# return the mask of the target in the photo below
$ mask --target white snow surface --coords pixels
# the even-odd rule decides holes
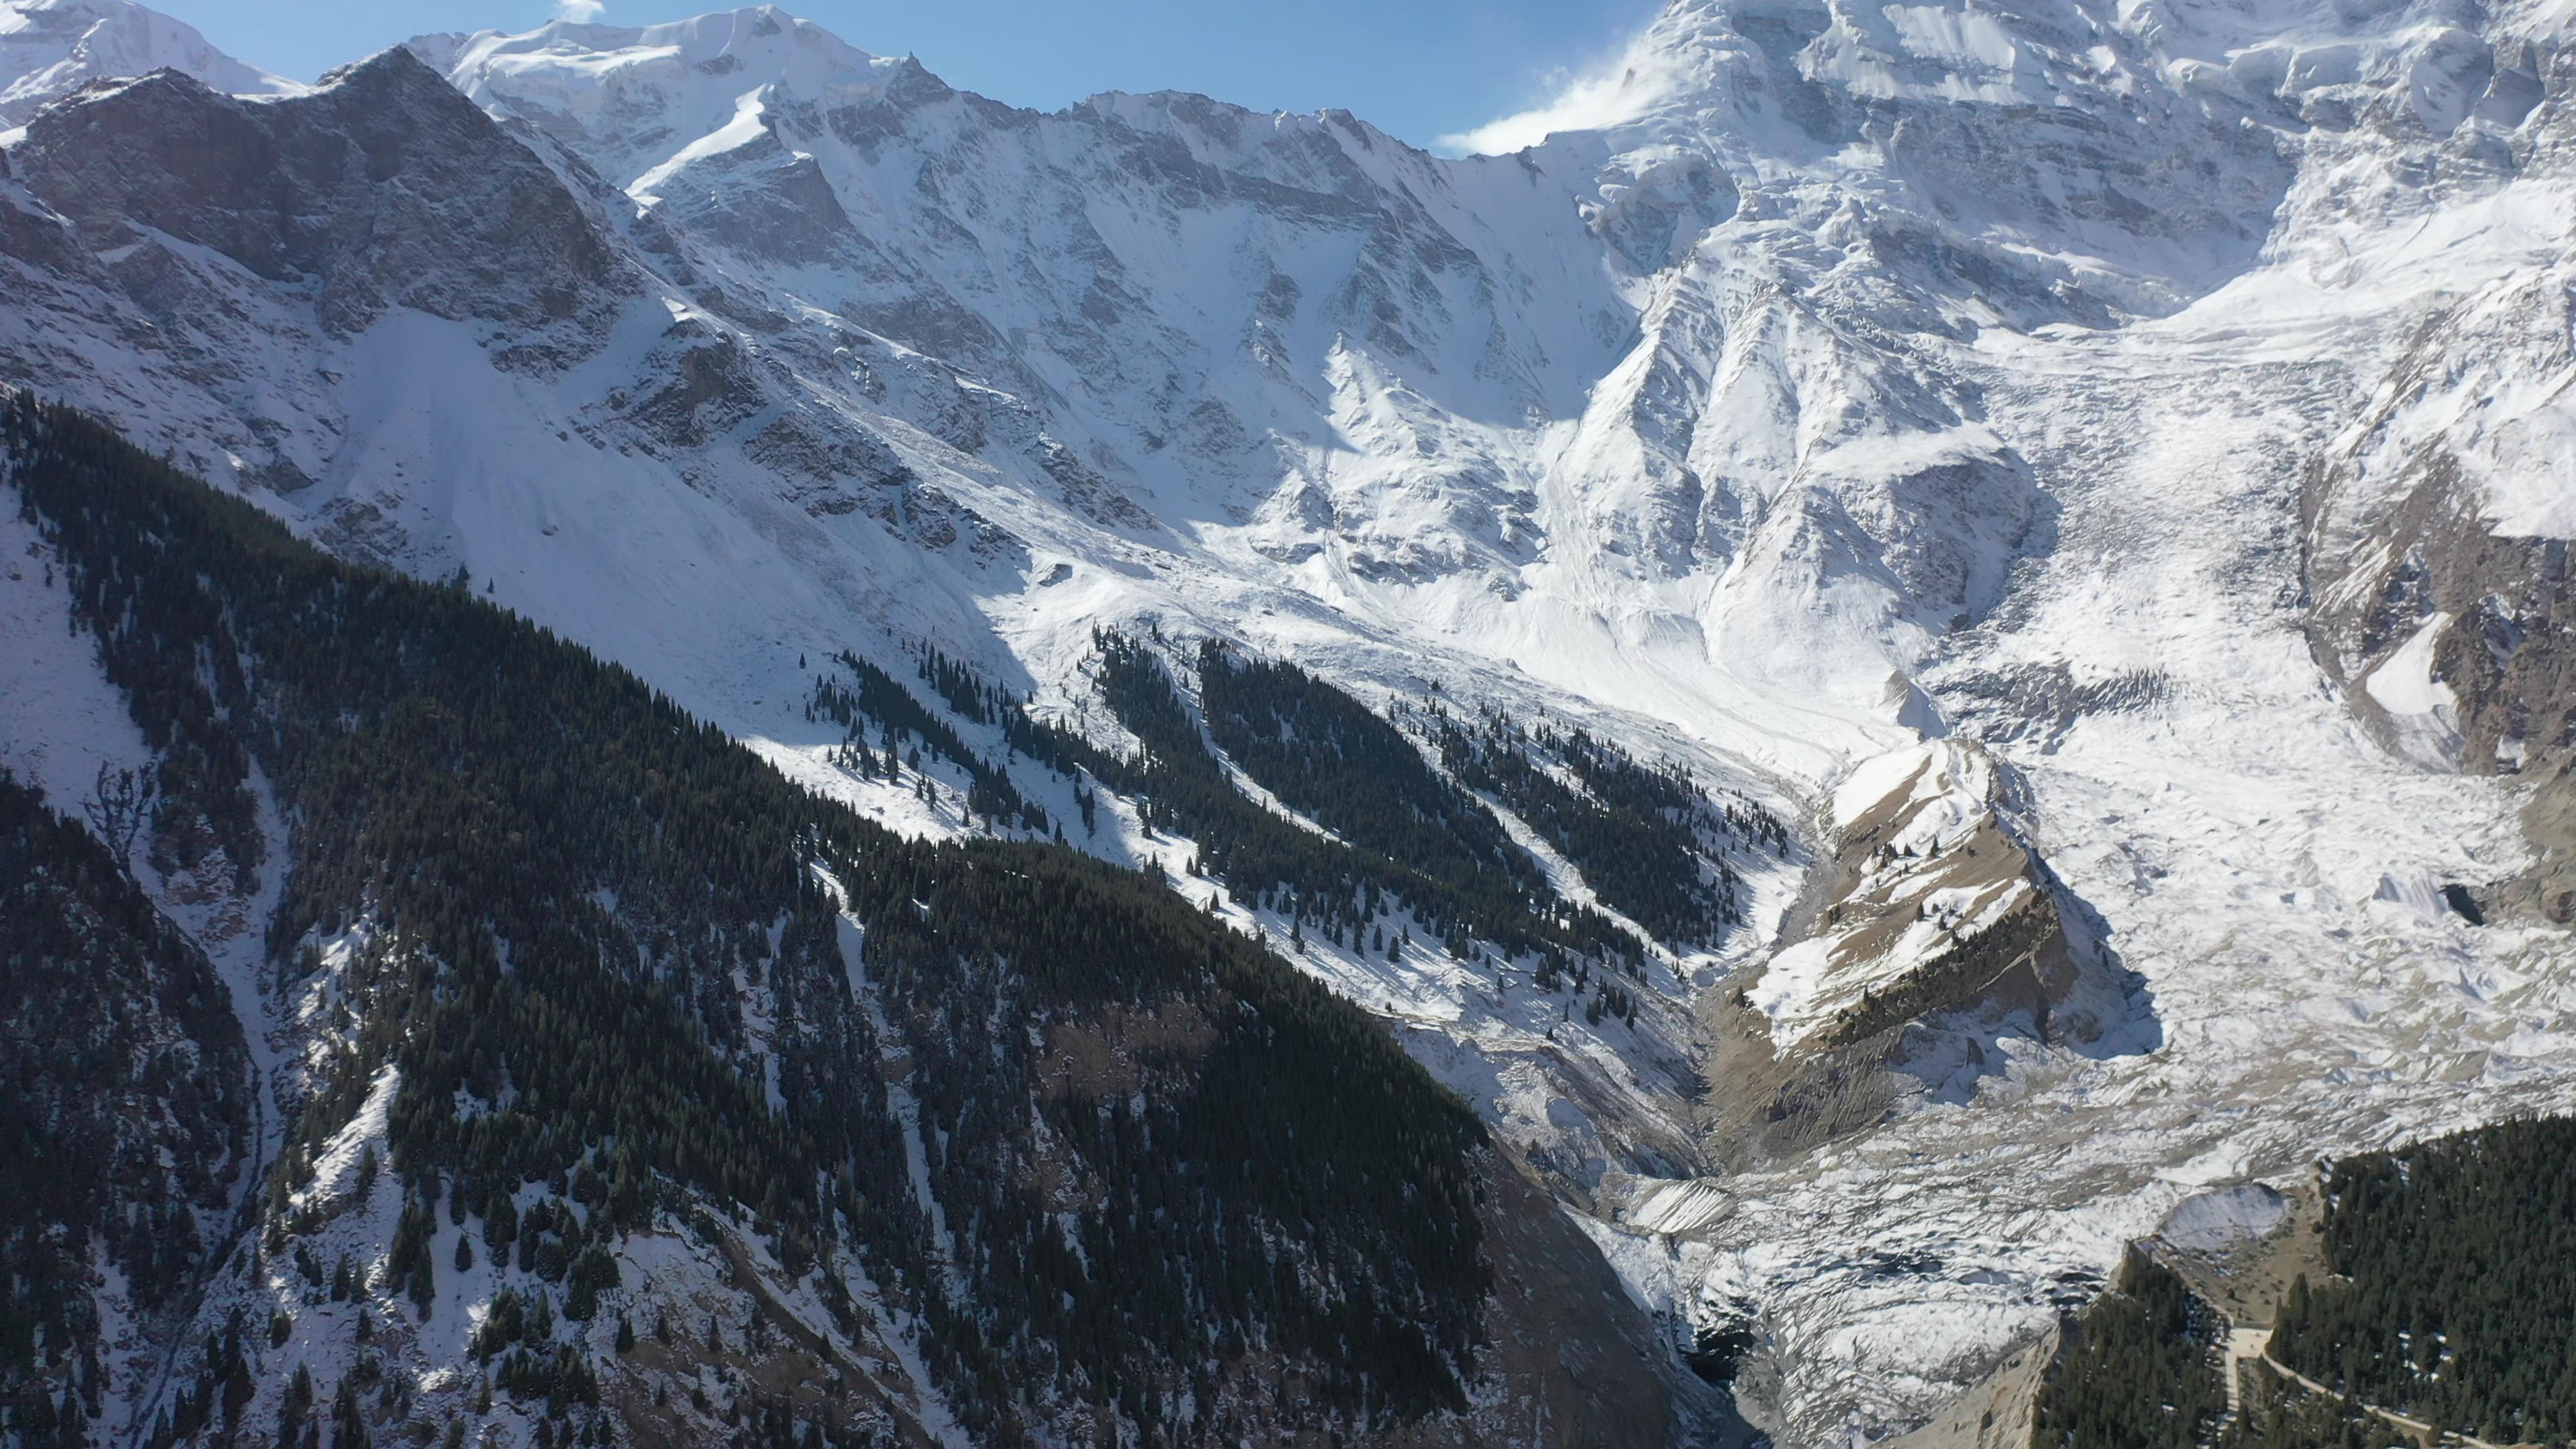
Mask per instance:
[[[1003,108],[765,7],[642,29],[568,24],[411,43],[574,185],[619,256],[613,323],[561,369],[504,366],[487,327],[400,310],[335,334],[304,291],[172,238],[130,240],[224,304],[153,316],[109,260],[0,287],[0,357],[340,549],[438,577],[464,566],[492,598],[627,664],[801,778],[923,833],[964,825],[830,768],[797,662],[924,638],[1097,733],[1082,667],[1095,625],[1236,637],[1360,690],[1549,712],[1829,829],[1903,781],[1959,785],[1951,740],[1976,740],[2019,781],[2015,820],[2126,975],[2131,1026],[2089,1047],[1998,1039],[1974,1077],[1797,1160],[1719,1179],[1689,1147],[1690,985],[1796,999],[1804,946],[1771,939],[1798,884],[1786,866],[1752,881],[1759,926],[1714,960],[1669,964],[1635,1031],[1565,1019],[1429,952],[1401,964],[1310,947],[1301,965],[1391,1020],[1430,1068],[1602,1201],[1591,1229],[1642,1298],[1758,1319],[1773,1385],[1750,1409],[1790,1446],[1854,1441],[1914,1424],[2045,1324],[2187,1197],[2362,1147],[2576,1101],[2576,960],[2563,933],[2508,922],[2476,930],[2433,904],[2441,882],[2503,880],[2524,864],[2514,782],[2457,775],[2439,747],[2390,753],[2322,677],[2300,628],[2301,485],[2323,455],[2369,495],[2410,487],[2434,443],[2458,458],[2464,499],[2502,533],[2575,533],[2567,388],[2576,209],[2561,4],[2174,0],[1864,6],[1852,0],[1677,0],[1638,42],[1638,81],[1514,155],[1434,159],[1341,114],[1262,114],[1187,95],[1103,95],[1052,116]],[[2440,682],[2389,659],[2366,688],[2392,714],[2441,719]],[[1101,854],[1182,861],[1104,799]]]
[[[2438,676],[2434,649],[2451,620],[2449,614],[2437,612],[2427,617],[2421,626],[2365,678],[2362,686],[2389,716],[2400,748],[2415,757],[2437,766],[2456,760],[2461,745],[2456,695]]]
[[[2192,1252],[2220,1254],[2265,1238],[2290,1219],[2289,1202],[2280,1192],[2262,1183],[2247,1183],[2187,1197],[2170,1212],[2157,1230],[2157,1237],[2167,1244]]]

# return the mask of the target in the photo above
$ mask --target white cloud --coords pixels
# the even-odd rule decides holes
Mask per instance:
[[[1468,130],[1438,138],[1437,148],[1459,154],[1507,154],[1537,144],[1553,133],[1606,128],[1636,119],[1673,91],[1678,76],[1671,56],[1648,31],[1639,33],[1608,60],[1581,70],[1558,70],[1547,79],[1553,98],[1534,108],[1507,115]]]
[[[596,22],[604,15],[606,8],[604,0],[556,0],[554,13],[558,19],[571,23],[586,24]]]

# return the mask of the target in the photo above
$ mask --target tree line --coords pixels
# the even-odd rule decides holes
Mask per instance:
[[[1469,787],[1501,800],[1579,869],[1598,896],[1663,941],[1713,947],[1744,922],[1740,877],[1726,856],[1727,846],[1781,851],[1788,834],[1776,819],[1747,800],[1720,806],[1679,766],[1650,767],[1580,728],[1526,727],[1490,709],[1470,723],[1434,702],[1419,715],[1447,771]]]
[[[1579,958],[1633,970],[1644,957],[1644,945],[1596,910],[1567,901],[1537,880],[1534,869],[1504,866],[1493,850],[1500,832],[1490,815],[1429,774],[1428,766],[1363,708],[1322,682],[1274,669],[1239,679],[1221,665],[1218,692],[1236,718],[1289,706],[1286,698],[1265,699],[1265,690],[1285,689],[1361,751],[1360,762],[1288,763],[1298,746],[1254,752],[1258,763],[1324,824],[1348,823],[1362,838],[1330,838],[1283,818],[1238,790],[1163,663],[1146,643],[1112,631],[1099,631],[1095,683],[1102,699],[1142,748],[1130,758],[1094,751],[1089,768],[1102,782],[1139,801],[1146,827],[1186,833],[1198,847],[1194,869],[1344,946],[1384,954],[1407,944],[1385,928],[1400,903],[1433,941],[1463,959],[1481,938],[1513,957],[1533,956],[1566,965]],[[1439,818],[1471,822],[1464,840],[1445,841],[1411,812],[1426,808]],[[1364,842],[1404,851],[1402,859]]]

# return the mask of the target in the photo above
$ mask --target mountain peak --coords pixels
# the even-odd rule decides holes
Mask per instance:
[[[479,106],[536,123],[560,137],[588,136],[585,155],[604,172],[628,181],[666,158],[624,144],[633,135],[664,130],[690,136],[705,136],[732,124],[756,94],[772,88],[785,95],[814,100],[876,91],[906,77],[909,61],[877,57],[848,44],[819,26],[766,4],[642,27],[556,21],[521,34],[489,30],[462,36],[422,37],[408,47]],[[639,126],[637,116],[658,116],[661,126]]]
[[[244,63],[219,50],[192,26],[127,0],[0,0],[0,127],[21,124],[39,107],[97,80],[137,76],[165,68],[182,72],[222,92],[251,95],[286,95],[304,91],[303,85]]]
[[[313,89],[323,91],[345,88],[410,90],[422,87],[436,87],[435,92],[421,91],[444,98],[454,95],[442,76],[423,57],[407,46],[391,46],[325,73]]]
[[[693,75],[739,91],[744,84],[781,83],[800,91],[872,79],[887,62],[847,43],[821,27],[769,4],[707,13],[683,20],[644,26],[625,26],[558,20],[519,34],[488,30],[454,39],[450,75],[471,95],[477,79],[495,73],[550,73],[555,85],[607,87]]]

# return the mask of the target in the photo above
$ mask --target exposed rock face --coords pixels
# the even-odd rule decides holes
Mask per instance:
[[[1757,981],[1706,1007],[1715,1039],[1707,1131],[1713,1153],[1740,1161],[1777,1160],[1874,1125],[1924,1085],[1957,1087],[2002,1066],[1987,1038],[1996,1033],[2088,1045],[2131,1014],[2116,976],[2080,925],[2070,937],[2068,911],[2083,912],[2031,850],[2013,814],[2028,803],[2009,767],[1971,740],[1941,740],[1868,762],[1834,792],[1830,860],[1813,872],[1785,940]]]
[[[1526,1442],[1569,1445],[1727,1445],[1745,1442],[1751,1434],[1717,1391],[1686,1373],[1663,1330],[1635,1306],[1593,1243],[1565,1216],[1553,1198],[1500,1153],[1491,1159],[1488,1239],[1497,1285],[1487,1322],[1496,1393],[1469,1420],[1455,1425],[1432,1423],[1393,1441],[1406,1444],[1471,1446]]]
[[[2571,862],[2570,747],[2576,745],[2576,595],[2568,584],[2568,543],[2561,539],[2499,536],[2463,492],[2449,459],[2429,461],[2415,487],[2360,532],[2370,540],[2360,555],[2320,560],[2315,575],[2322,597],[2316,615],[2320,657],[2348,689],[2355,708],[2402,751],[2433,764],[2530,778],[2535,787],[2525,817],[2542,859],[2533,874],[2468,883],[2508,905],[2531,908],[2561,926],[2576,920],[2576,862]]]
[[[2433,768],[2526,776],[2534,787],[2525,818],[2542,856],[2530,874],[2464,883],[2510,907],[2532,908],[2559,925],[2576,919],[2575,819],[2569,772],[2576,753],[2576,590],[2571,590],[2565,469],[2576,458],[2563,414],[2551,402],[2576,376],[2567,330],[2576,317],[2564,268],[2432,312],[2338,448],[2318,463],[2305,489],[2305,576],[2311,629],[2319,660],[2389,746]]]
[[[568,364],[596,346],[613,311],[640,286],[552,172],[405,50],[391,50],[328,77],[311,96],[273,105],[239,101],[175,71],[161,71],[41,113],[11,153],[15,178],[78,230],[91,253],[126,253],[119,267],[131,273],[172,265],[135,259],[175,241],[212,250],[269,282],[310,287],[321,326],[335,336],[355,335],[397,306],[480,325],[504,362]]]
[[[41,113],[7,155],[11,190],[0,205],[0,263],[14,272],[21,306],[0,330],[0,358],[19,376],[64,380],[97,401],[189,415],[177,453],[209,471],[290,496],[336,547],[444,575],[458,562],[449,483],[419,463],[431,437],[388,438],[427,408],[458,419],[447,434],[495,426],[488,369],[546,388],[591,365],[542,424],[551,441],[663,458],[693,488],[741,468],[779,480],[758,494],[821,519],[859,511],[918,545],[1007,558],[1007,536],[932,488],[875,432],[798,383],[800,370],[836,371],[834,338],[776,350],[721,314],[742,314],[719,288],[705,291],[712,312],[660,301],[656,266],[691,276],[687,254],[653,218],[635,218],[583,163],[538,137],[512,135],[404,49],[336,71],[310,92],[263,103],[226,96],[175,70],[99,87]]]
[[[2031,972],[2042,949],[2063,952],[2063,934],[2033,861],[2002,823],[2006,777],[1983,748],[1969,742],[1940,742],[1871,763],[1835,791],[1834,874],[1823,883],[1821,916],[1809,941],[1776,957],[1752,999],[1770,1008],[1784,1044],[1840,1045],[1887,1030],[1897,1024],[1977,999],[2009,974]]]
[[[2032,1441],[2036,1398],[2050,1364],[2059,1351],[2061,1329],[2051,1325],[2037,1340],[2011,1355],[1930,1422],[1890,1441],[1890,1449],[2021,1449]]]

